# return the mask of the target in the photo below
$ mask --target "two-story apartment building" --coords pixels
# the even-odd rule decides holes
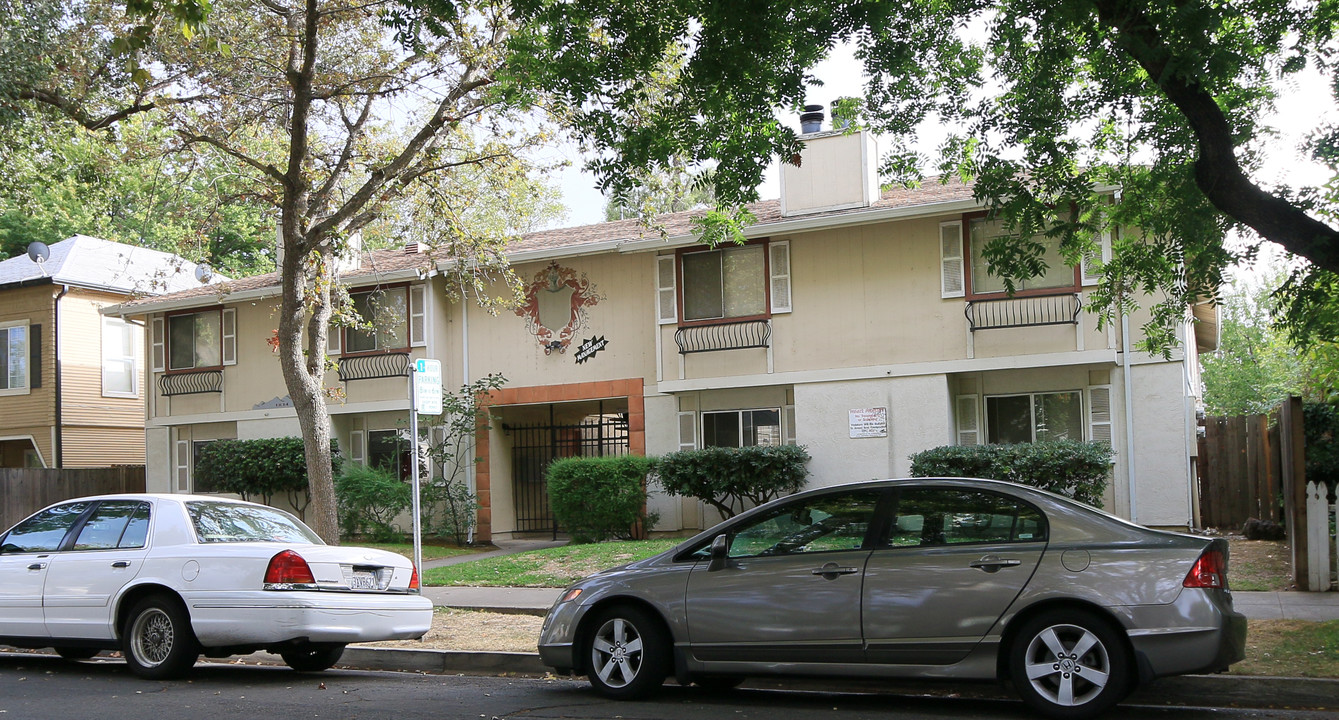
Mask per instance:
[[[195,265],[173,254],[77,235],[48,247],[49,254],[40,263],[26,255],[0,261],[0,467],[90,467],[144,463],[144,376],[142,327],[134,321],[99,314],[102,308],[121,303],[131,296],[176,291],[200,285]]]
[[[1047,273],[1008,297],[982,260],[981,247],[1000,228],[986,218],[969,187],[954,182],[880,192],[874,177],[872,140],[863,133],[809,135],[802,166],[783,166],[781,199],[754,204],[746,245],[712,248],[697,243],[688,212],[662,217],[666,233],[651,232],[632,220],[528,234],[510,248],[510,261],[526,284],[526,303],[497,317],[468,302],[450,302],[442,267],[414,250],[369,252],[342,276],[360,310],[382,319],[374,333],[346,329],[333,335],[329,351],[340,363],[328,382],[344,399],[331,405],[333,434],[357,462],[404,463],[398,444],[409,408],[406,368],[417,357],[441,359],[447,388],[499,371],[509,382],[490,399],[494,422],[479,438],[470,480],[480,499],[481,538],[552,530],[541,470],[552,456],[627,452],[652,454],[715,445],[797,443],[808,447],[815,486],[907,474],[911,453],[949,443],[1024,442],[1061,438],[1109,440],[1117,454],[1106,507],[1147,525],[1184,526],[1192,522],[1194,410],[1198,385],[1197,353],[1213,340],[1186,327],[1183,346],[1168,360],[1132,351],[1139,318],[1101,329],[1081,305],[1095,280],[1094,268],[1066,266],[1056,253]],[[298,434],[271,344],[279,278],[268,275],[127,304],[112,312],[146,319],[153,376],[147,429],[149,489],[189,491],[196,448],[212,440]],[[713,521],[697,502],[656,494],[650,501],[662,531],[697,528]]]

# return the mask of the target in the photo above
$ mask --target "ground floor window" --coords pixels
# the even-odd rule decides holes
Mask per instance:
[[[207,447],[215,442],[215,440],[208,440],[204,441],[195,441],[191,443],[191,472],[193,476],[193,492],[198,493],[213,493],[220,491],[213,483],[201,479],[195,471],[200,465],[202,451]]]
[[[409,476],[409,438],[397,430],[370,430],[367,435],[367,465],[380,468],[391,472],[403,480],[407,480]]]
[[[784,444],[782,432],[779,408],[702,412],[703,427],[702,446],[709,447],[778,446]]]
[[[1027,443],[1063,440],[1083,440],[1082,393],[1077,391],[991,396],[986,398],[988,441],[993,444]]]

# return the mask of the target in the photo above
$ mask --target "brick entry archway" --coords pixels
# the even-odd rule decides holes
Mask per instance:
[[[627,398],[628,416],[629,452],[634,455],[645,455],[644,382],[642,378],[555,385],[497,389],[491,393],[484,404],[489,408],[513,405],[530,405],[621,398]],[[477,520],[476,537],[482,541],[492,541],[492,523],[490,449],[491,439],[488,430],[476,433],[477,457],[475,490],[479,505]]]

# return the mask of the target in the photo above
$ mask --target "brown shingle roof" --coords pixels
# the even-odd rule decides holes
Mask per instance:
[[[376,250],[363,253],[362,264],[358,270],[341,276],[345,283],[353,286],[371,284],[380,276],[417,267],[428,270],[434,262],[428,255],[398,248],[383,250]],[[207,285],[161,296],[141,298],[124,303],[121,307],[125,309],[195,298],[214,297],[221,303],[230,295],[245,291],[280,287],[280,276],[278,271]]]
[[[522,252],[566,248],[617,240],[633,241],[659,238],[659,230],[646,227],[638,218],[611,222],[528,233],[508,246],[510,252]],[[841,217],[868,212],[972,199],[972,187],[954,178],[942,183],[936,177],[927,179],[920,187],[913,189],[898,187],[883,191],[879,200],[869,207],[829,211],[804,215],[803,219],[830,217]],[[656,218],[670,237],[687,235],[693,233],[692,218],[704,216],[705,210],[692,210],[662,215]],[[751,203],[747,208],[755,217],[754,228],[796,219],[782,216],[779,199]]]
[[[573,248],[610,241],[631,241],[660,238],[660,232],[643,224],[639,218],[528,233],[508,245],[508,251],[514,253]],[[829,217],[846,217],[872,212],[967,200],[972,199],[972,187],[954,178],[941,183],[939,178],[927,178],[920,188],[911,189],[898,187],[884,191],[879,200],[869,207],[830,211],[803,215],[804,220]],[[354,286],[368,284],[383,274],[419,267],[428,268],[433,261],[430,255],[392,249],[365,252],[360,270],[341,276],[346,283]],[[161,296],[132,300],[121,307],[126,308],[214,296],[221,302],[233,293],[279,286],[279,274],[275,272],[210,285]],[[702,209],[657,216],[668,237],[684,236],[693,233],[692,219],[706,214]],[[751,203],[747,208],[755,216],[754,229],[795,219],[782,216],[779,199]]]

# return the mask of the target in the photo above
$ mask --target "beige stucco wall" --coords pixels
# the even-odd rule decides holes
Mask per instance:
[[[1136,511],[1133,518],[1141,524],[1156,526],[1186,526],[1191,516],[1187,456],[1186,397],[1182,365],[1175,363],[1132,364],[1133,416],[1135,459],[1134,475]]]
[[[556,352],[546,355],[538,340],[528,331],[525,319],[508,310],[493,317],[472,304],[465,307],[469,314],[470,372],[474,379],[495,371],[503,373],[511,387],[571,384],[604,380],[642,377],[654,383],[654,333],[657,326],[654,315],[653,256],[647,253],[629,254],[608,254],[560,259],[559,266],[576,271],[578,277],[585,276],[601,299],[594,306],[586,308],[587,324],[574,333],[572,345],[564,353]],[[608,347],[580,365],[574,359],[577,344],[593,336],[604,336],[608,341]],[[518,265],[515,269],[518,276],[528,284],[549,265],[545,262]],[[453,343],[458,332],[448,334]]]
[[[823,486],[871,479],[906,476],[910,466],[908,458],[913,452],[948,443],[952,434],[948,380],[943,374],[876,380],[806,384],[794,386],[797,443],[806,447],[813,458],[809,465],[812,486]],[[888,435],[882,438],[850,438],[849,410],[879,408],[888,408]]]

